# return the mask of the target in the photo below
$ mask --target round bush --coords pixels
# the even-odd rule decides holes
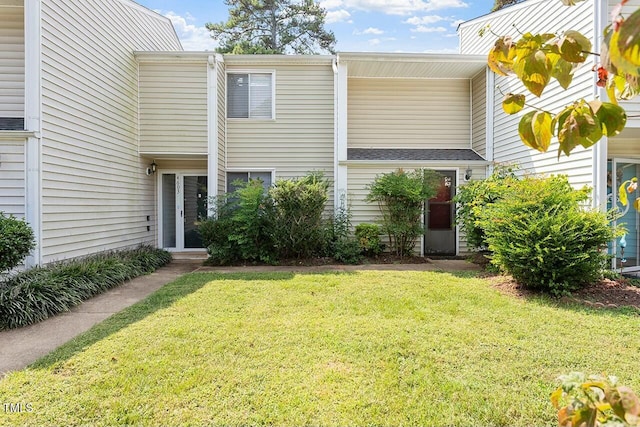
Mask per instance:
[[[0,211],[0,272],[10,270],[19,265],[24,259],[35,247],[35,241],[33,232],[29,225],[23,220],[18,219],[12,216],[6,216]]]
[[[492,263],[513,276],[520,283],[529,288],[540,290],[556,295],[566,294],[600,278],[608,259],[605,249],[608,242],[615,237],[606,213],[582,208],[579,204],[587,199],[587,190],[574,190],[565,177],[528,178],[511,188],[507,196],[487,207],[482,216],[482,222],[489,248],[493,253]]]

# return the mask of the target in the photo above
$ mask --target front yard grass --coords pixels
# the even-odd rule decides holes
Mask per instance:
[[[362,272],[354,273],[314,274],[189,274],[168,285],[149,298],[111,318],[25,370],[11,374],[0,382],[0,404],[30,404],[31,412],[0,412],[0,425],[309,425],[351,425],[507,426],[556,425],[555,414],[548,400],[559,374],[575,371],[616,374],[622,382],[639,391],[640,316],[630,311],[558,306],[545,299],[523,301],[499,294],[486,280],[467,274],[428,272]]]

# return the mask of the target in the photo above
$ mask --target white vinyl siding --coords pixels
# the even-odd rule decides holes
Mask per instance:
[[[334,119],[333,74],[330,63],[326,65],[279,65],[267,67],[275,70],[276,82],[276,100],[277,112],[276,119],[271,121],[229,120],[227,124],[227,168],[240,170],[245,169],[276,169],[276,178],[290,178],[303,176],[311,171],[322,171],[327,178],[333,178],[334,144]],[[227,72],[234,72],[233,67],[227,64]]]
[[[467,79],[452,80],[390,79],[359,79],[351,78],[348,82],[348,147],[353,148],[470,148],[470,118],[470,85]]]
[[[486,74],[484,70],[472,79],[472,149],[482,156],[486,158]]]
[[[127,247],[144,243],[155,244],[155,178],[145,174],[149,161],[138,156],[138,67],[133,55],[134,50],[179,50],[180,46],[169,21],[133,3],[115,0],[42,0],[42,135],[42,253],[44,262],[83,255],[98,251]]]
[[[559,86],[555,80],[546,88],[540,99],[526,91],[517,78],[495,76],[495,95],[493,104],[494,116],[494,123],[486,124],[494,128],[494,161],[498,163],[518,164],[524,173],[551,174],[567,174],[572,185],[579,187],[584,185],[593,186],[593,149],[576,148],[569,157],[563,155],[558,159],[557,142],[553,142],[547,153],[542,153],[524,146],[518,135],[518,125],[521,115],[531,110],[527,107],[519,114],[508,116],[502,111],[502,102],[504,95],[510,92],[527,94],[527,103],[548,111],[559,112],[573,99],[584,98],[588,100],[593,99],[594,89],[592,67],[594,62],[588,61],[577,69],[571,87],[566,91]],[[517,38],[517,31],[544,32],[559,32],[563,29],[573,29],[589,37],[594,34],[593,11],[593,0],[588,0],[570,8],[563,6],[561,2],[553,0],[530,1],[461,25],[461,53],[486,54],[496,39],[490,32],[480,39],[477,34],[478,30],[486,25],[491,23],[491,31],[497,34],[509,34]]]
[[[218,183],[217,194],[224,194],[226,190],[226,107],[225,72],[225,63],[218,63],[217,88],[217,103],[218,113],[217,122],[218,154],[217,158],[218,164]],[[213,195],[213,188],[212,190],[210,195]]]
[[[208,154],[207,71],[208,65],[205,57],[201,63],[192,63],[140,62],[139,67],[140,80],[139,84],[140,114],[140,152],[147,155],[154,153],[199,154]]]
[[[8,6],[16,2],[7,2],[7,0],[0,0],[0,117],[13,118],[24,118],[24,112],[24,8],[20,6]]]
[[[6,215],[10,214],[20,218],[25,216],[25,141],[0,141],[0,211]]]

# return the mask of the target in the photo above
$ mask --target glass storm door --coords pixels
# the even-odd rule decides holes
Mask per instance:
[[[451,200],[455,194],[456,182],[456,171],[438,171],[441,176],[440,185],[436,195],[425,203],[425,222],[424,251],[425,255],[431,254],[442,255],[456,255],[456,231],[454,223],[455,205]]]
[[[207,202],[208,198],[207,175],[163,173],[161,179],[162,207],[162,229],[161,242],[163,248],[178,251],[203,248],[203,244],[197,231],[198,222],[206,218],[208,211]]]
[[[628,202],[626,206],[622,206],[619,200],[618,193],[618,189],[622,183],[634,177],[640,177],[640,160],[614,159],[608,163],[607,183],[608,199],[608,204],[607,208],[610,209],[615,206],[621,215],[615,222],[616,225],[622,225],[626,230],[626,234],[616,239],[610,246],[610,252],[613,256],[613,262],[612,267],[618,269],[623,269],[623,271],[636,271],[640,270],[640,214],[633,206],[636,198],[640,196],[640,191],[637,189],[627,194],[628,198]]]

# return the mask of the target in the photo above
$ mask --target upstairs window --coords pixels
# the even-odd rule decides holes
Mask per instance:
[[[262,119],[273,119],[273,73],[227,73],[227,118],[233,118]]]

